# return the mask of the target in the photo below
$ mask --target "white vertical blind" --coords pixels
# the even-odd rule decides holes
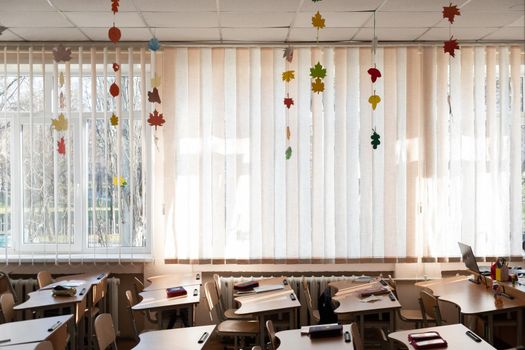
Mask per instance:
[[[374,58],[368,48],[316,48],[296,48],[291,64],[284,60],[281,49],[261,48],[166,49],[165,59],[176,65],[174,122],[164,129],[165,150],[178,149],[164,160],[174,164],[174,176],[167,171],[165,180],[179,204],[166,224],[173,229],[174,252],[166,257],[181,261],[229,262],[234,261],[350,261],[362,258],[430,258],[458,256],[457,239],[472,244],[480,255],[521,254],[515,247],[521,238],[521,194],[510,195],[509,185],[519,186],[519,132],[521,95],[516,99],[512,93],[519,87],[521,65],[519,48],[465,47],[451,59],[435,47],[378,49]],[[318,61],[326,68],[325,91],[320,94],[312,93],[309,71]],[[503,242],[511,234],[511,242],[482,249],[483,244],[490,240],[487,224]],[[383,75],[373,85],[367,71],[375,63]],[[372,150],[371,137],[373,127],[381,136],[381,146]],[[281,73],[293,69],[296,78],[287,84],[282,81]],[[375,92],[382,100],[373,112],[368,99]],[[500,206],[493,221],[487,217],[494,199]],[[295,102],[288,111],[282,102],[288,94]],[[489,180],[491,176],[500,183],[491,191]],[[291,159],[284,159],[287,145],[292,147]],[[494,98],[496,81],[500,82],[499,98]],[[286,141],[286,126],[290,127],[291,139]]]

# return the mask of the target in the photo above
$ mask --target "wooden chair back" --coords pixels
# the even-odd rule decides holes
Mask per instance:
[[[53,348],[53,344],[49,341],[42,341],[44,342],[39,342],[35,348],[33,349],[36,350],[54,350]]]
[[[67,323],[64,323],[64,324],[54,331],[53,334],[48,337],[48,341],[52,343],[53,350],[65,350],[66,347],[68,342],[68,327]]]
[[[111,314],[108,313],[104,313],[97,316],[94,324],[95,332],[99,350],[104,350],[113,345],[116,350],[116,335]]]
[[[9,293],[5,293],[0,296],[0,305],[4,322],[11,322],[15,320],[15,314],[14,307],[15,303],[13,294]]]
[[[269,319],[266,323],[266,327],[270,341],[270,349],[273,350],[277,350],[279,344],[278,343],[278,338],[277,340],[275,329],[272,321],[270,320]]]
[[[52,283],[52,278],[51,274],[47,271],[40,271],[37,275],[37,279],[39,287],[40,288],[42,288]]]
[[[214,281],[207,281],[204,286],[206,299],[210,315],[211,321],[218,324],[223,321],[222,316],[219,310],[219,305],[218,307],[219,301],[218,294],[215,283]]]
[[[395,280],[393,279],[391,275],[388,275],[388,280],[386,280],[386,281],[392,290],[392,292],[398,299],[397,288],[397,284]]]
[[[135,338],[137,341],[139,338],[139,334],[134,315],[132,308],[136,303],[136,300],[134,294],[131,290],[126,290],[125,294],[128,302],[128,308],[130,312],[130,315],[134,332]]]
[[[439,307],[438,299],[432,294],[426,290],[420,290],[420,299],[422,308],[423,318],[424,322],[426,323],[428,316],[432,317],[435,321],[437,326],[442,326],[442,320]]]
[[[102,279],[98,283],[93,286],[93,305],[97,305],[102,299],[104,299],[107,293],[107,276]]]
[[[218,312],[222,315],[224,315],[225,309],[226,309],[223,304],[222,302],[221,295],[221,286],[220,277],[217,273],[213,274],[213,279],[216,286],[217,293],[218,297]]]
[[[310,322],[314,322],[316,319],[314,315],[313,301],[311,295],[307,281],[305,277],[303,277],[302,280],[302,284],[304,293],[306,300],[307,307],[310,319]]]
[[[354,350],[365,350],[364,346],[363,341],[360,334],[358,324],[354,322],[350,324],[350,329],[352,340],[354,344]]]
[[[80,302],[76,304],[76,310],[75,317],[76,315],[75,321],[77,325],[81,322],[84,316],[86,311],[87,301],[87,297],[84,297]]]
[[[0,294],[6,293],[7,292],[12,293],[14,297],[16,302],[16,294],[14,290],[10,280],[8,274],[0,271]]]

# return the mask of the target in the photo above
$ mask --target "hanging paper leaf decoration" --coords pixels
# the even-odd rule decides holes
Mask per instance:
[[[60,92],[59,99],[59,107],[60,109],[64,109],[65,107],[65,100],[63,92]]]
[[[156,87],[158,88],[161,84],[161,80],[160,75],[159,77],[156,73],[155,75],[151,80],[151,85],[152,87]]]
[[[57,143],[58,148],[57,150],[59,154],[65,155],[66,151],[66,147],[65,142],[63,137],[61,137],[61,138]]]
[[[282,73],[282,80],[288,82],[289,82],[294,79],[295,79],[294,70],[288,70]]]
[[[56,119],[52,119],[52,128],[53,128],[57,131],[63,131],[67,130],[68,126],[68,122],[63,113],[61,113]]]
[[[71,50],[70,48],[66,48],[61,44],[59,44],[58,47],[54,48],[53,51],[54,60],[57,62],[62,62],[60,61],[66,62],[71,60]]]
[[[113,26],[109,29],[108,34],[108,36],[110,40],[114,43],[116,43],[120,40],[121,36],[121,33],[120,29],[114,26]]]
[[[312,0],[312,2],[318,2],[322,0],[320,0]]]
[[[368,100],[368,102],[372,105],[372,109],[375,110],[377,106],[381,101],[381,100],[380,96],[373,94],[375,95],[370,96]]]
[[[118,12],[119,4],[119,0],[111,0],[112,4],[112,7],[111,7],[114,14],[117,12]]]
[[[284,102],[285,106],[289,109],[291,108],[291,105],[294,105],[294,101],[293,98],[286,97],[285,99],[284,97]]]
[[[117,126],[119,122],[119,118],[113,113],[110,119],[110,122],[112,126]]]
[[[121,66],[117,63],[113,63],[112,68],[114,72],[115,72],[119,71],[120,67]]]
[[[286,158],[286,160],[289,160],[291,158],[292,152],[292,148],[289,146],[286,150],[285,154]]]
[[[377,78],[381,77],[381,73],[377,68],[373,67],[374,68],[371,68],[367,71],[370,76],[371,76],[371,80],[373,83],[376,82]]]
[[[127,184],[127,183],[126,179],[122,176],[120,176],[120,185],[121,187],[125,187]],[[113,184],[114,186],[118,186],[118,182],[119,182],[116,176],[114,176],[113,179]]]
[[[64,81],[65,81],[63,72],[60,72],[59,79],[59,86],[62,87],[64,86]]]
[[[291,137],[291,133],[290,128],[291,127],[287,126],[286,131],[286,136],[289,141]]]
[[[313,27],[318,28],[316,29],[321,29],[325,27],[325,20],[318,11],[317,12],[312,18],[312,23]]]
[[[159,114],[155,108],[154,112],[149,114],[148,122],[151,126],[155,126],[155,129],[157,129],[157,126],[162,126],[165,122],[165,120],[162,113]]]
[[[283,56],[286,60],[287,61],[291,63],[293,59],[293,52],[294,52],[292,47],[288,47],[284,49]]]
[[[380,135],[375,131],[377,130],[373,129],[373,134],[371,135],[371,139],[372,139],[371,143],[373,147],[373,149],[377,149],[377,148],[380,144]]]
[[[148,47],[151,51],[155,51],[159,50],[160,46],[160,41],[155,37],[154,37],[148,41]]]
[[[444,42],[443,50],[444,48],[444,53],[448,53],[453,57],[455,57],[455,50],[457,49],[459,50],[460,48],[458,44],[456,39],[453,39],[453,37],[451,37],[450,40]]]
[[[152,92],[148,91],[148,101],[152,103],[156,103],[160,104],[161,102],[161,100],[159,94],[158,89],[155,87]]]
[[[443,7],[442,15],[443,13],[443,18],[447,18],[451,24],[454,22],[454,19],[456,15],[461,16],[460,11],[457,7],[457,5],[452,5],[452,3],[450,3],[449,6],[447,6]]]
[[[120,91],[119,87],[114,81],[110,87],[110,94],[114,97],[118,96]]]
[[[311,83],[311,87],[313,92],[318,93],[323,92],[324,90],[324,84],[320,78],[316,78],[314,82]]]
[[[310,68],[310,74],[311,78],[320,78],[322,79],[326,77],[326,70],[319,62],[312,68]]]

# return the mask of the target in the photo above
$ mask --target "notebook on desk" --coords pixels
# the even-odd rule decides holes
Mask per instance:
[[[271,284],[267,285],[264,285],[252,288],[257,293],[266,292],[276,290],[284,289],[284,285],[280,284]]]

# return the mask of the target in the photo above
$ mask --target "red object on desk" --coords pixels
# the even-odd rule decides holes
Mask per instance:
[[[245,291],[254,290],[252,289],[259,286],[259,283],[256,281],[249,281],[245,282],[241,282],[234,285],[234,290],[241,291]]]
[[[182,287],[172,287],[166,289],[167,297],[169,298],[185,296],[187,295],[187,290]]]
[[[411,345],[416,349],[430,349],[447,348],[447,342],[442,338],[438,332],[434,331],[429,331],[431,332],[413,333],[408,335],[408,339]]]

